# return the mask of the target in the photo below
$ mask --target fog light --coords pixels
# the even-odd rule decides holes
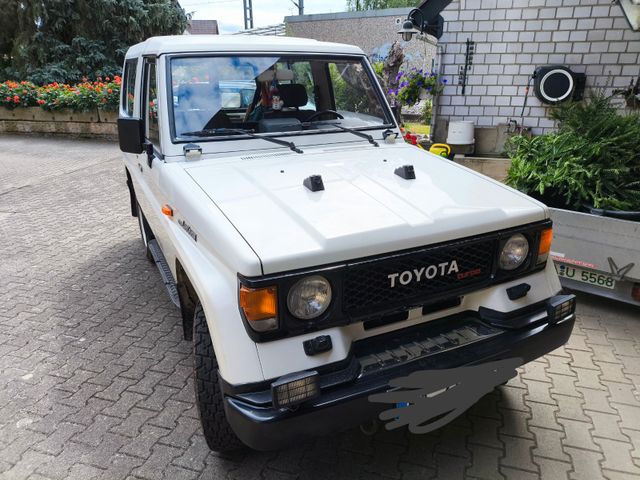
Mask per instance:
[[[320,392],[318,380],[318,373],[315,371],[306,371],[283,376],[271,384],[271,389],[273,405],[277,408],[290,407],[319,396]]]
[[[574,314],[576,305],[575,295],[562,295],[555,297],[548,302],[547,307],[548,316],[551,323],[557,323],[566,319],[573,314]]]

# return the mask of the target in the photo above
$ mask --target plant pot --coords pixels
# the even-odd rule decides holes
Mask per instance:
[[[640,222],[640,211],[624,211],[618,210],[598,209],[594,207],[590,206],[585,206],[588,212],[594,215],[614,218],[624,220]]]

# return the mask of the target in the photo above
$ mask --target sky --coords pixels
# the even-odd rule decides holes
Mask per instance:
[[[243,0],[180,0],[180,4],[187,13],[193,12],[193,19],[204,20],[209,19],[218,21],[220,33],[232,33],[242,29],[244,25],[243,8]],[[252,0],[253,5],[254,27],[260,27],[282,23],[285,16],[297,14],[298,11],[291,0]],[[304,0],[304,7],[305,13],[328,13],[346,11],[347,0]]]

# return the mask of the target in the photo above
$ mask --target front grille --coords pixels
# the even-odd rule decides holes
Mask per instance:
[[[487,239],[426,248],[348,266],[345,273],[343,288],[343,311],[353,317],[426,303],[433,298],[448,294],[454,295],[486,281],[491,277],[494,253],[497,249],[497,239]]]

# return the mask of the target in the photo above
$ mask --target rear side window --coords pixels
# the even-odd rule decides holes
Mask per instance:
[[[132,60],[127,60],[125,64],[123,79],[123,85],[122,108],[127,117],[133,116],[133,113],[135,101],[135,85],[136,81],[137,59]]]

